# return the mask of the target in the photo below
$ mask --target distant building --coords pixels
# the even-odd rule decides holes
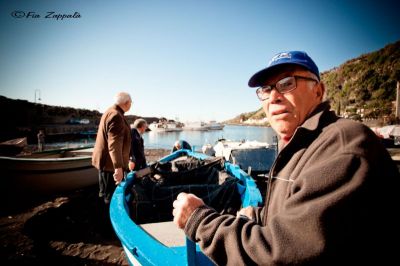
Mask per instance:
[[[265,117],[261,119],[250,119],[243,121],[244,124],[255,125],[262,125],[268,123],[268,121],[267,117]]]

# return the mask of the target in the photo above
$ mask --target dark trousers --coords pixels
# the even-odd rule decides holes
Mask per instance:
[[[99,172],[99,197],[102,197],[106,205],[110,204],[111,198],[112,196],[116,187],[113,175],[114,173],[115,172],[100,171]]]

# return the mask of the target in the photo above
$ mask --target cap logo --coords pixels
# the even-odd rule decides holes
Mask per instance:
[[[273,64],[272,63],[277,61],[281,59],[291,59],[291,53],[283,52],[285,53],[281,53],[276,55],[272,58],[268,64],[269,65]]]

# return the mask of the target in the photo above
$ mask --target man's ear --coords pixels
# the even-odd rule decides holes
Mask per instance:
[[[324,96],[325,90],[325,86],[323,82],[320,82],[316,87],[316,96],[322,101]]]

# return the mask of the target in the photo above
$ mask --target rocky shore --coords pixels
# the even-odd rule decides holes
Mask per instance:
[[[121,245],[109,223],[101,219],[105,214],[98,196],[98,186],[92,186],[62,195],[56,195],[52,198],[42,199],[32,208],[0,214],[0,265],[6,265],[105,265],[128,265]],[[146,149],[146,157],[149,162],[155,161],[168,154],[170,150],[158,149]],[[5,201],[0,204],[7,204]]]

